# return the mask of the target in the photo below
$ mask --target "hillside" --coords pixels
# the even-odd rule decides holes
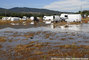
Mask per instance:
[[[55,15],[53,14],[60,15],[62,13],[74,13],[72,12],[63,12],[51,10],[45,9],[32,8],[22,7],[15,7],[10,9],[0,8],[0,18],[4,17],[2,16],[8,16],[19,17],[28,16],[26,17],[35,16],[43,17],[45,15]]]
[[[1,8],[0,9],[0,13],[5,13],[5,10],[8,14],[8,12],[11,13],[15,12],[16,13],[41,13],[54,14],[60,14],[60,12],[59,11],[55,11],[46,9],[42,9],[34,8],[20,7],[17,7],[9,9]]]
[[[0,13],[3,13],[8,12],[8,13],[12,11],[8,10],[10,9],[0,8]]]

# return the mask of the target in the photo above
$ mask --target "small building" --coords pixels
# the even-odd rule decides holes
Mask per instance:
[[[22,20],[26,20],[29,19],[25,16],[23,16]]]
[[[2,20],[8,20],[8,17],[2,17]]]
[[[4,20],[15,21],[21,20],[21,18],[17,17],[3,17],[2,20]]]
[[[40,19],[40,17],[35,17],[34,16],[30,17],[30,20],[33,21],[39,21]]]
[[[52,15],[54,16],[44,16],[43,18],[43,22],[46,22],[44,23],[49,24],[53,21],[55,22],[56,21],[61,21],[60,16],[56,15]]]
[[[53,21],[53,16],[45,16],[44,15],[43,20],[48,21],[49,20]]]
[[[44,15],[43,20],[48,21],[46,20],[55,21],[60,21],[60,16],[56,15],[52,15],[54,16],[45,16]]]
[[[65,19],[65,21],[70,22],[80,22],[82,18],[81,15],[82,14],[61,14],[60,18],[63,19]]]
[[[34,18],[33,15],[32,17],[31,15],[30,20],[32,20],[33,22]]]
[[[88,18],[89,16],[89,15],[87,16]]]
[[[11,17],[10,21],[18,21],[22,19],[18,17]]]
[[[12,17],[3,17],[2,20],[11,20]]]

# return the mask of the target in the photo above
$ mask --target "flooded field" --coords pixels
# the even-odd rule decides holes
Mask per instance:
[[[89,24],[82,24],[78,25],[69,25],[69,27],[66,27],[66,28],[62,26],[60,27],[55,27],[54,29],[52,25],[45,26],[41,26],[25,28],[21,27],[23,28],[17,28],[9,27],[0,29],[0,60],[51,60],[51,58],[88,58],[89,56]]]

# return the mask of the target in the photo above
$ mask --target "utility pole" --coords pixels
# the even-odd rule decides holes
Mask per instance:
[[[81,16],[82,14],[82,0],[81,1],[80,6]]]

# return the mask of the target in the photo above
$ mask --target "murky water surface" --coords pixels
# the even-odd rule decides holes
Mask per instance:
[[[48,45],[52,46],[65,45],[73,45],[71,44],[80,45],[89,45],[89,24],[83,24],[79,25],[69,25],[69,27],[63,28],[65,27],[61,28],[59,27],[53,28],[52,25],[50,25],[43,27],[45,26],[41,27],[37,27],[33,28],[35,27],[27,28],[22,28],[18,29],[7,27],[9,28],[0,29],[0,40],[1,38],[0,42],[0,46],[1,46],[0,50],[7,51],[7,52],[12,49],[13,49],[18,45],[24,45],[32,43],[30,42],[45,43],[51,43]],[[42,50],[45,51],[46,51],[46,47],[45,49]],[[4,59],[5,58],[1,58],[0,56],[0,59]]]

